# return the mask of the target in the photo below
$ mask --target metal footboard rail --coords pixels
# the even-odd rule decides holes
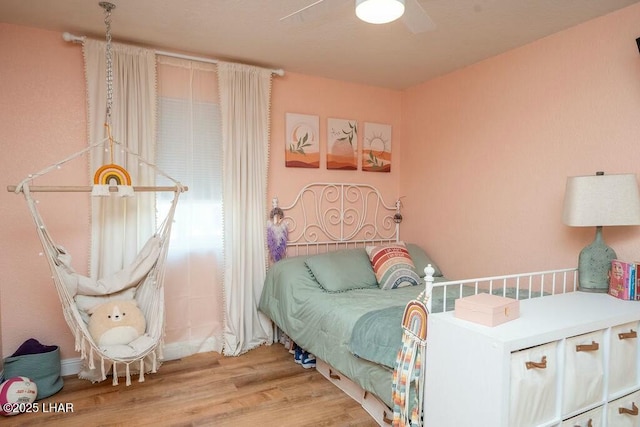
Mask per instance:
[[[431,295],[430,301],[437,297],[442,299],[442,306],[445,311],[452,310],[454,300],[463,297],[480,293],[489,293],[515,299],[525,299],[570,292],[577,290],[578,284],[578,272],[577,268],[560,269],[505,275],[459,280],[432,282],[432,288],[430,293],[427,284],[427,293]],[[429,275],[424,280],[429,285]]]

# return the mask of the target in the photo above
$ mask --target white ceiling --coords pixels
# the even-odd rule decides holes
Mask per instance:
[[[580,23],[636,3],[640,0],[418,0],[435,24],[435,30],[413,35],[401,21],[380,25],[367,24],[358,20],[354,13],[354,0],[328,0],[291,19],[280,21],[281,17],[310,4],[316,0],[110,0],[117,6],[112,15],[112,34],[115,41],[128,42],[160,49],[273,68],[282,68],[287,71],[395,89],[403,89],[557,32]],[[105,35],[104,11],[95,0],[1,0],[0,5],[0,21],[103,39]]]

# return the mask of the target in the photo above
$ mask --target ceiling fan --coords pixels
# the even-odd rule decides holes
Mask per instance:
[[[435,24],[420,4],[418,0],[349,0],[355,3],[355,13],[362,21],[378,24],[387,23],[397,19],[401,19],[410,32],[415,34],[424,32],[435,29]],[[281,18],[280,21],[285,21],[295,19],[305,21],[312,20],[322,14],[321,10],[330,7],[338,7],[339,2],[346,3],[348,0],[310,0],[309,4]],[[390,16],[381,16],[382,8],[389,6]]]

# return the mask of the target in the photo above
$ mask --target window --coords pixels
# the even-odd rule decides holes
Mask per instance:
[[[158,78],[158,136],[155,162],[160,169],[190,189],[181,196],[176,212],[172,233],[171,250],[172,254],[215,251],[222,251],[222,136],[220,107],[217,103],[217,90],[213,91],[217,85],[215,69],[201,70],[189,62],[184,62],[189,65],[159,65]],[[166,217],[173,193],[157,193],[157,217],[159,221]],[[166,177],[158,176],[157,185],[173,185]]]

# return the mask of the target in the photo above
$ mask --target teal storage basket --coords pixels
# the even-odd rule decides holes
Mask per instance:
[[[21,376],[26,377],[36,383],[38,391],[36,401],[50,396],[61,390],[63,386],[63,379],[60,374],[61,370],[60,356],[59,347],[56,346],[54,350],[46,352],[8,357],[4,359],[4,379]]]

